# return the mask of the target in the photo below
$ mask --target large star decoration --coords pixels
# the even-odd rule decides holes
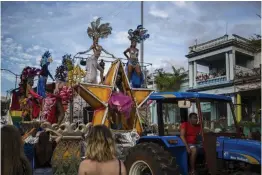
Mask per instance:
[[[125,121],[123,115],[121,118],[122,124],[126,124],[124,125],[127,126],[126,130],[130,130],[135,129],[140,135],[143,130],[141,123],[139,112],[140,107],[146,102],[150,95],[153,91],[152,89],[136,88],[131,88],[126,74],[122,62],[118,59],[112,63],[103,83],[103,85],[98,84],[80,83],[74,87],[74,88],[83,99],[95,110],[93,118],[93,125],[105,124],[106,126],[110,127],[109,119],[111,116],[109,107],[108,102],[116,85],[116,80],[119,70],[122,76],[122,85],[126,95],[130,96],[132,98],[134,106],[131,112],[131,117]]]

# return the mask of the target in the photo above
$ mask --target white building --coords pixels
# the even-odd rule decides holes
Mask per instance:
[[[249,116],[245,116],[253,112],[257,112],[261,105],[261,63],[261,51],[258,52],[255,48],[251,47],[248,40],[237,35],[232,35],[232,38],[225,34],[225,36],[200,44],[189,47],[189,53],[185,56],[188,58],[189,68],[189,89],[188,91],[204,93],[228,95],[232,97],[233,102],[236,106],[237,112],[237,118],[239,122],[242,118],[247,121]],[[219,111],[213,110],[213,106],[210,107],[209,115],[216,119],[219,115]],[[199,65],[206,67],[209,70],[207,74],[198,74]],[[224,109],[227,110],[229,116],[229,109]]]

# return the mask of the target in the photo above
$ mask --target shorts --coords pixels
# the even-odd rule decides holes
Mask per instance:
[[[128,65],[129,64],[133,66],[135,66],[139,64],[138,62],[139,61],[135,59],[131,59],[128,61]]]
[[[188,145],[190,149],[195,147],[197,149],[201,149],[202,147],[202,145],[198,144],[188,144]]]

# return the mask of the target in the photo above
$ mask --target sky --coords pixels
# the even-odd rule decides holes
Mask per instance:
[[[110,23],[113,29],[111,34],[108,38],[100,40],[100,44],[109,52],[120,58],[124,58],[123,51],[130,46],[130,42],[127,37],[127,30],[134,29],[141,23],[140,8],[140,2],[136,1],[96,2],[35,2],[1,2],[1,68],[8,69],[19,75],[25,66],[39,67],[39,62],[42,54],[48,50],[52,53],[53,61],[49,67],[52,74],[54,76],[56,67],[61,64],[62,56],[65,54],[75,55],[77,52],[87,50],[93,42],[88,36],[86,31],[91,22],[98,17],[102,17],[102,23]],[[151,71],[157,68],[163,68],[167,71],[171,70],[171,66],[188,68],[187,60],[185,56],[189,51],[188,47],[194,45],[196,39],[200,43],[225,35],[227,31],[228,35],[236,34],[248,38],[256,33],[261,33],[261,19],[255,14],[261,14],[261,2],[190,2],[186,1],[162,2],[155,2],[146,1],[144,4],[144,25],[151,37],[144,42],[144,62],[153,64],[147,68]],[[15,76],[5,71],[1,71],[1,93],[5,94],[7,90],[15,87]],[[107,68],[111,65],[107,63]]]

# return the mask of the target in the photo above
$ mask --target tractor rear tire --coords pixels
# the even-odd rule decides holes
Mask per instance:
[[[134,175],[139,174],[144,175],[176,175],[180,174],[179,171],[178,166],[176,163],[175,159],[169,152],[164,150],[161,146],[155,143],[149,142],[145,143],[142,143],[138,144],[130,149],[125,161],[125,165],[127,170],[127,174],[130,175]],[[141,172],[144,168],[144,173]]]

